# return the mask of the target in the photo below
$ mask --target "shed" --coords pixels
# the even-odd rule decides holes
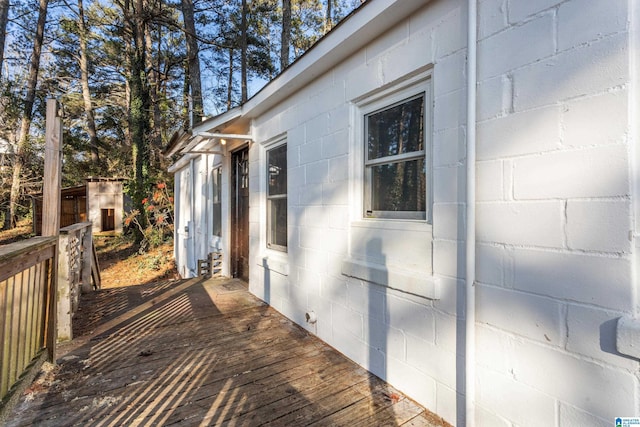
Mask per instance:
[[[91,221],[93,225],[93,233],[110,232],[121,233],[123,225],[124,198],[123,187],[124,178],[87,177],[85,185],[62,188],[61,193],[61,228],[80,222]],[[42,194],[40,193],[32,196],[32,204],[34,215],[33,230],[36,235],[41,234],[42,220]]]

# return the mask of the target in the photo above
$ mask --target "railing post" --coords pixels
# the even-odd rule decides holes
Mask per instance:
[[[93,289],[91,282],[91,277],[93,253],[92,227],[91,224],[83,229],[83,235],[81,245],[82,250],[81,271],[81,289],[83,293],[91,292]]]
[[[54,99],[48,99],[46,113],[45,156],[43,192],[43,205],[42,236],[54,236],[58,235],[60,226],[61,182],[61,153],[62,129],[61,120],[58,116],[58,102]]]
[[[57,342],[67,341],[72,339],[72,317],[73,313],[72,304],[72,291],[73,281],[70,269],[69,248],[71,234],[66,231],[62,231],[59,237],[57,254],[58,252],[57,291]]]
[[[58,102],[54,99],[47,99],[46,110],[45,151],[43,194],[42,236],[58,236],[60,225],[61,164],[62,148],[62,126],[61,119],[58,115]],[[45,334],[45,343],[48,353],[48,360],[51,362],[55,361],[55,352],[57,329],[56,315],[57,291],[57,258],[58,248],[55,249],[53,261],[49,265],[48,295]]]

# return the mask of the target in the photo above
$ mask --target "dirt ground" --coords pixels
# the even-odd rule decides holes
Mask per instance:
[[[30,220],[23,220],[18,223],[16,227],[10,230],[0,230],[0,245],[3,245],[15,242],[29,238],[33,236],[32,224]]]
[[[132,242],[119,236],[95,236],[94,240],[99,260],[103,289],[145,284],[167,279],[177,279],[178,277],[173,255],[173,242],[167,242],[142,254],[138,253],[137,249]]]
[[[141,255],[131,240],[119,235],[111,236],[94,235],[94,243],[96,247],[101,274],[103,289],[146,284],[162,280],[178,278],[173,255],[173,243],[169,241],[158,247],[147,251]],[[20,222],[15,229],[0,232],[0,246],[33,237],[32,226],[29,220]]]

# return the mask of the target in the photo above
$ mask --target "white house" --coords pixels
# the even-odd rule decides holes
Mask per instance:
[[[175,173],[176,209],[175,259],[184,278],[196,274],[196,262],[212,252],[222,252],[223,274],[247,279],[250,291],[340,351],[453,424],[461,426],[612,426],[616,417],[640,417],[640,81],[640,2],[621,0],[369,0],[245,104],[195,126],[190,132],[176,136],[168,152],[182,155],[169,169]]]

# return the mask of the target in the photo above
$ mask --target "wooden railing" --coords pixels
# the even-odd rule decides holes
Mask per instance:
[[[58,310],[57,314],[58,332],[57,340],[60,342],[72,339],[72,319],[78,307],[80,292],[88,292],[100,286],[99,279],[95,280],[96,285],[92,285],[92,272],[95,262],[92,235],[92,222],[84,222],[68,226],[60,229],[60,235],[58,269]]]
[[[55,308],[56,300],[56,279],[57,237],[36,237],[31,239],[10,244],[0,247],[0,403],[0,410],[18,394],[16,390],[30,382],[44,360],[54,361],[56,322]]]

